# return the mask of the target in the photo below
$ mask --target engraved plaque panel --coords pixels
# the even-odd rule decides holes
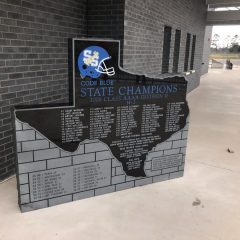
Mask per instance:
[[[162,169],[174,167],[179,166],[182,164],[182,158],[183,158],[182,154],[178,154],[174,155],[170,155],[161,157],[153,158],[152,161],[152,169],[153,171]]]
[[[64,168],[56,169],[44,171],[32,173],[29,174],[30,186],[30,193],[31,201],[36,201],[46,199],[63,195],[67,195],[73,191],[72,180],[72,167],[68,167]]]
[[[110,185],[111,177],[111,160],[102,161],[89,163],[67,167],[50,170],[31,173],[29,174],[30,186],[30,193],[31,201],[37,201],[70,194],[83,191]]]
[[[74,192],[84,191],[92,189],[110,185],[111,177],[111,160],[104,160],[106,161],[102,161],[96,162],[83,164],[76,166],[73,167],[73,184]]]

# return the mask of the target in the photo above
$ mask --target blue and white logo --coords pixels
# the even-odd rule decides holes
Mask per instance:
[[[107,68],[107,67],[105,62],[110,59],[111,59],[111,57],[106,50],[101,47],[97,46],[90,46],[82,51],[79,56],[78,59],[78,67],[82,78],[88,76],[92,78],[96,78],[100,77],[101,74],[107,74],[108,76],[112,76],[116,74],[115,73],[114,67]]]

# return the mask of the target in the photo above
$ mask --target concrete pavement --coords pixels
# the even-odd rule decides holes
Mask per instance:
[[[21,214],[17,205],[17,195],[15,178],[0,185],[0,240],[32,239],[70,240],[74,239],[89,240],[97,239],[102,240],[183,240],[239,240],[240,236],[240,123],[240,69],[231,71],[221,70],[213,70],[202,78],[201,86],[188,95],[191,112],[189,137],[185,173],[184,178],[154,184],[88,199],[74,202],[36,211]],[[227,153],[227,148],[233,149],[234,153]]]

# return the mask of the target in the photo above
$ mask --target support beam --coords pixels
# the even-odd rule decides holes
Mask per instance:
[[[207,25],[221,25],[236,24],[240,24],[240,11],[209,11],[207,14]]]
[[[230,4],[234,4],[238,5],[240,2],[240,0],[207,0],[207,4],[227,4],[225,5]]]
[[[209,4],[209,6],[208,4],[209,8],[214,8],[229,7],[239,7],[240,5],[240,3],[235,4],[237,3],[233,4]]]

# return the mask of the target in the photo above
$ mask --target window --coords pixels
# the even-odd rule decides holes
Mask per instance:
[[[194,68],[194,61],[195,55],[196,41],[196,35],[193,35],[192,44],[191,59],[190,66],[190,70],[193,70]]]
[[[169,60],[170,54],[171,40],[172,28],[168,26],[165,26],[164,31],[164,38],[163,47],[162,64],[162,73],[168,73],[169,71]]]
[[[189,62],[190,46],[191,34],[188,33],[187,35],[186,42],[185,54],[184,67],[184,71],[187,72],[188,70]]]
[[[179,58],[180,48],[181,36],[181,32],[180,30],[176,30],[175,35],[174,51],[173,62],[173,72],[176,73],[178,72]]]

